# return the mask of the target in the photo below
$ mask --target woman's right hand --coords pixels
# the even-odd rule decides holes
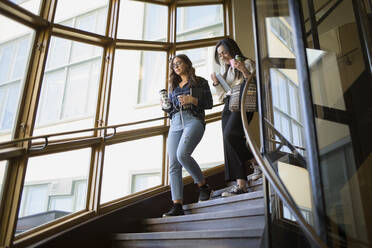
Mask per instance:
[[[216,74],[214,71],[211,75],[211,78],[213,82],[213,86],[217,86],[219,83],[218,78],[217,80]]]

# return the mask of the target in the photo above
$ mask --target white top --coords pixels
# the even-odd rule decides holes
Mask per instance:
[[[231,87],[238,85],[242,83],[244,79],[243,77],[235,79],[235,70],[230,66],[229,65],[225,80],[230,86]],[[222,102],[224,98],[225,98],[227,94],[221,85],[222,84],[217,84],[219,85],[215,86],[218,98],[219,101]],[[253,73],[255,69],[255,63],[254,61],[250,59],[246,59],[244,62],[245,66],[250,73]],[[225,64],[221,64],[219,74],[224,75],[226,71],[226,67]]]

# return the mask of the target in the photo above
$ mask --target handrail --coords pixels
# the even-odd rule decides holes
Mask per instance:
[[[161,117],[150,119],[135,122],[131,122],[122,124],[119,124],[101,127],[84,129],[77,130],[58,133],[50,134],[35,136],[19,139],[17,139],[5,142],[0,143],[0,147],[5,146],[7,146],[16,143],[26,141],[30,141],[36,139],[43,139],[48,140],[48,138],[53,137],[67,135],[86,132],[100,130],[106,130],[110,128],[114,128],[114,134],[115,136],[116,132],[116,128],[133,125],[149,122],[168,118],[170,117],[166,116],[165,117]],[[106,136],[106,140],[108,138],[112,138],[113,136],[113,135],[109,135],[111,136]]]
[[[278,176],[271,166],[267,159],[260,154],[259,149],[255,142],[251,138],[250,132],[248,129],[248,120],[246,115],[245,102],[246,101],[245,97],[242,97],[241,105],[240,105],[243,128],[246,138],[249,147],[262,171],[277,193],[282,201],[286,204],[292,214],[297,220],[305,235],[319,247],[325,248],[327,247],[317,234],[312,226],[308,224],[302,215],[297,205],[282,181]],[[244,96],[247,94],[249,82],[254,78],[251,76],[244,87],[242,94]]]
[[[111,128],[114,130],[112,134],[104,136],[103,139],[106,140],[111,138],[115,136],[116,134],[117,128],[145,123],[169,118],[169,116],[163,116],[165,117],[161,117],[143,120],[142,121],[130,122],[126,123],[107,126],[101,127],[92,128],[69,131],[58,133],[35,136],[19,139],[15,139],[13,140],[0,143],[0,148],[3,147],[8,147],[8,146],[19,142],[30,141],[37,139],[44,139],[45,141],[44,145],[42,145],[31,149],[38,150],[42,150],[46,148],[49,142],[48,139],[51,137],[61,136],[73,134],[93,131],[102,130],[106,130]],[[213,107],[212,108],[220,106],[224,104],[225,103],[220,103],[213,105]]]

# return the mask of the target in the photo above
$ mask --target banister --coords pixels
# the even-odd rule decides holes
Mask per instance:
[[[247,80],[242,93],[242,99],[240,105],[242,122],[244,131],[248,145],[258,164],[267,179],[273,187],[275,191],[278,195],[280,197],[281,201],[285,203],[291,213],[296,219],[307,237],[319,247],[325,248],[328,246],[320,238],[317,234],[312,226],[308,224],[302,215],[297,205],[280,178],[276,173],[266,158],[262,156],[257,145],[251,138],[250,132],[248,128],[248,120],[246,115],[245,104],[245,95],[247,94],[249,82],[253,79],[253,75]]]

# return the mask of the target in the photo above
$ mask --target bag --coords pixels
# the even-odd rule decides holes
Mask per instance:
[[[248,82],[248,89],[247,94],[245,97],[245,108],[246,112],[253,112],[257,111],[257,90],[255,78],[251,78],[253,79]],[[240,110],[240,106],[242,95],[241,97],[241,92],[243,92],[243,89],[246,83],[245,80],[242,84],[232,87],[231,92],[229,103],[229,110],[232,112],[239,112]]]

